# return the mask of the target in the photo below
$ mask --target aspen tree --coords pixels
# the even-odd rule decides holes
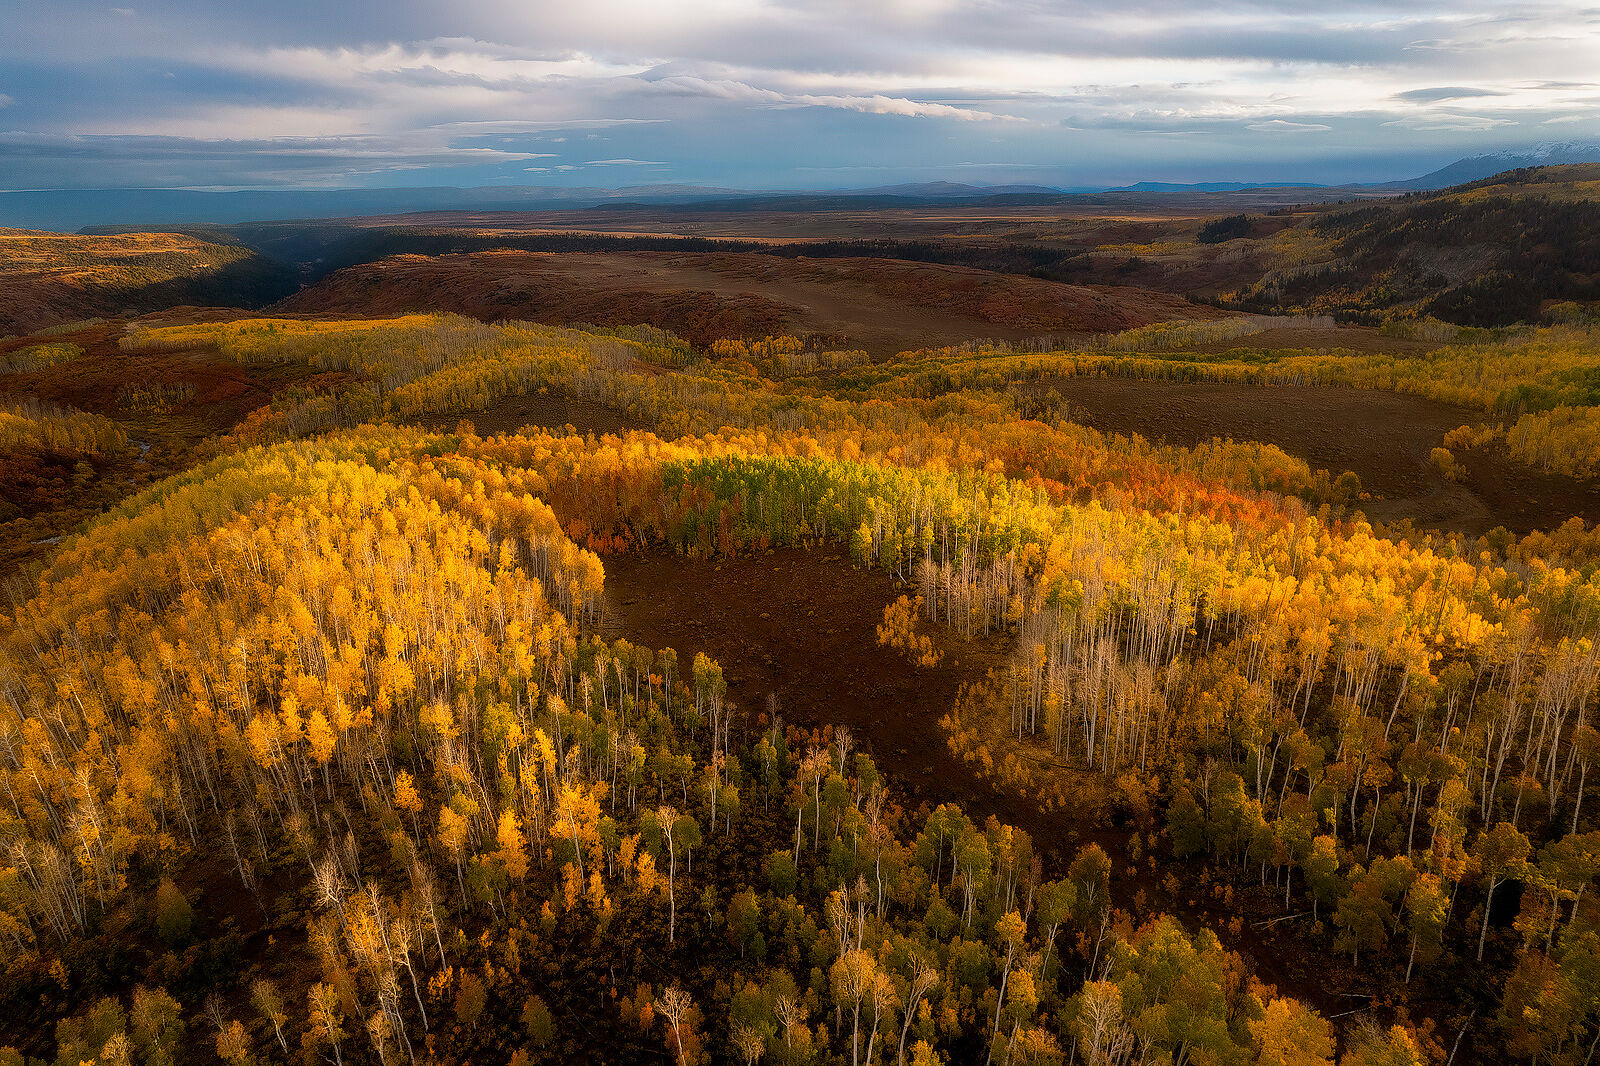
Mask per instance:
[[[896,1055],[897,1066],[904,1065],[906,1039],[912,1020],[916,1016],[919,1004],[939,983],[939,972],[921,955],[914,955],[911,960],[912,970],[905,995],[901,1031]]]
[[[288,1044],[282,1028],[287,1018],[282,999],[275,984],[266,978],[259,978],[251,984],[251,1002],[261,1016],[271,1027],[283,1053],[288,1054]]]
[[[849,1007],[852,1023],[851,1052],[853,1066],[859,1066],[860,1054],[860,1014],[862,1001],[871,995],[878,974],[876,962],[870,954],[858,949],[850,949],[841,953],[830,969],[830,981],[835,1002],[842,1008]]]
[[[341,1042],[345,1035],[342,1025],[343,1016],[338,1003],[338,997],[331,985],[317,982],[307,993],[310,1013],[307,1030],[303,1039],[309,1048],[324,1044],[332,1048],[337,1066],[342,1066]]]
[[[657,809],[656,816],[669,857],[669,871],[666,884],[669,901],[669,943],[675,943],[676,897],[675,899],[677,833],[678,813],[673,807],[663,805]],[[673,1021],[675,1034],[677,1021]]]
[[[683,1042],[682,1026],[692,1004],[687,994],[679,987],[673,986],[666,989],[653,1003],[654,1008],[666,1022],[673,1042],[674,1050],[680,1066],[686,1066]]]
[[[1527,838],[1509,822],[1499,822],[1491,829],[1481,830],[1475,843],[1474,855],[1486,883],[1483,913],[1476,959],[1482,961],[1494,892],[1506,880],[1520,878],[1524,872],[1531,847]]]

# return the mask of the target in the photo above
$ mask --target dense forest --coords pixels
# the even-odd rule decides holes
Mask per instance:
[[[1596,335],[1576,325],[1493,334],[1449,329],[1425,356],[1250,349],[1252,322],[1153,327],[1064,352],[976,345],[876,360],[791,337],[724,343],[704,353],[649,327],[593,332],[420,315],[357,322],[257,319],[134,325],[119,340],[128,356],[196,351],[249,370],[296,365],[311,375],[192,450],[188,467],[112,503],[14,577],[0,628],[1,1063],[535,1062],[1263,1064],[1590,1063],[1600,1039],[1600,807],[1588,776],[1600,755],[1600,534],[1580,521],[1525,537],[1387,531],[1366,520],[1360,481],[1255,442],[1179,446],[1094,432],[1053,406],[1044,384],[1072,374],[1339,386],[1443,398],[1483,415],[1439,448],[1592,476]],[[607,568],[637,552],[734,563],[782,549],[833,556],[894,587],[866,653],[924,672],[974,663],[951,706],[872,706],[870,717],[929,732],[983,789],[969,805],[889,771],[860,729],[794,717],[781,695],[741,706],[718,660],[618,631]],[[72,458],[85,485],[136,446],[116,419],[19,400],[0,410],[6,455]],[[532,395],[592,404],[639,428],[605,435],[562,424],[478,432],[498,404]],[[51,337],[11,355],[8,373],[51,374],[82,354]],[[181,408],[186,396],[145,389],[127,403]],[[794,617],[798,638],[829,619]]]

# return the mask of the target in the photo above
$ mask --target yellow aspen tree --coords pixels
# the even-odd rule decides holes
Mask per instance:
[[[338,995],[331,985],[317,982],[308,992],[309,1018],[303,1041],[308,1048],[313,1049],[324,1044],[332,1048],[336,1066],[342,1066],[341,1042],[346,1034],[342,1027],[343,1016]]]
[[[524,839],[516,813],[508,808],[500,816],[497,831],[498,849],[495,856],[503,865],[509,878],[513,881],[520,881],[527,875],[529,866]]]

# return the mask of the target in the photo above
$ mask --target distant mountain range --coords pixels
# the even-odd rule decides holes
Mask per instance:
[[[167,189],[116,189],[0,192],[0,226],[61,231],[110,226],[146,226],[393,215],[451,210],[491,212],[616,207],[620,209],[677,205],[702,210],[720,201],[732,209],[807,210],[989,200],[1041,204],[1087,194],[1235,193],[1271,189],[1307,189],[1328,200],[1344,192],[1430,191],[1477,180],[1508,170],[1531,166],[1600,162],[1600,144],[1554,142],[1462,159],[1418,178],[1377,184],[1326,186],[1303,182],[1207,182],[1188,184],[1146,181],[1120,187],[1054,187],[1032,184],[980,185],[942,181],[829,191],[793,192],[754,191],[681,184],[642,185],[618,189],[521,186],[461,188],[305,189],[222,191]]]
[[[1067,193],[1098,191],[1092,187],[1066,189],[1032,184],[981,185],[944,181],[896,184],[848,191],[854,194],[869,196],[908,197],[923,199],[968,199],[978,197],[1001,195],[1059,195]]]
[[[1409,189],[1430,191],[1478,180],[1518,168],[1600,162],[1600,145],[1574,142],[1550,142],[1523,149],[1513,149],[1462,159],[1421,177],[1397,184]]]
[[[505,211],[588,207],[615,200],[640,200],[666,203],[750,195],[737,190],[689,185],[650,185],[621,189],[541,187],[530,186],[349,189],[299,189],[220,191],[173,189],[119,189],[0,192],[0,226],[63,231],[102,226],[130,225],[167,226],[186,224],[371,216],[447,210]]]
[[[1326,185],[1304,182],[1253,182],[1249,183],[1233,182],[1174,183],[1150,181],[1145,181],[1115,189],[1104,190],[1110,192],[1235,192],[1274,188],[1292,188],[1325,189]]]

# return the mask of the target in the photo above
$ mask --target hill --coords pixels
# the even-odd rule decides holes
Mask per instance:
[[[141,312],[188,304],[257,307],[283,296],[294,287],[293,276],[287,269],[241,246],[210,242],[177,234],[139,233],[110,236],[78,236],[0,229],[0,289],[6,296],[0,303],[0,334],[29,332],[66,322],[130,311]]]
[[[1358,207],[1324,208],[1303,225],[1314,238],[1328,242],[1328,254],[1267,272],[1248,292],[1236,294],[1237,304],[1248,309],[1334,313],[1370,321],[1392,316],[1429,315],[1461,325],[1494,326],[1535,320],[1555,302],[1596,303],[1600,293],[1600,166],[1573,165],[1522,169],[1435,193],[1417,194]]]
[[[645,323],[672,331],[702,347],[721,339],[758,337],[781,333],[822,334],[841,345],[880,354],[957,343],[981,337],[1018,340],[1041,334],[1114,331],[1174,318],[1215,317],[1220,313],[1167,294],[1129,287],[1078,286],[970,268],[868,257],[820,259],[747,253],[621,253],[493,251],[441,256],[398,255],[341,271],[283,301],[278,310],[314,314],[387,314],[410,310],[447,310],[489,321],[517,318],[553,324],[585,322],[611,326]]]

